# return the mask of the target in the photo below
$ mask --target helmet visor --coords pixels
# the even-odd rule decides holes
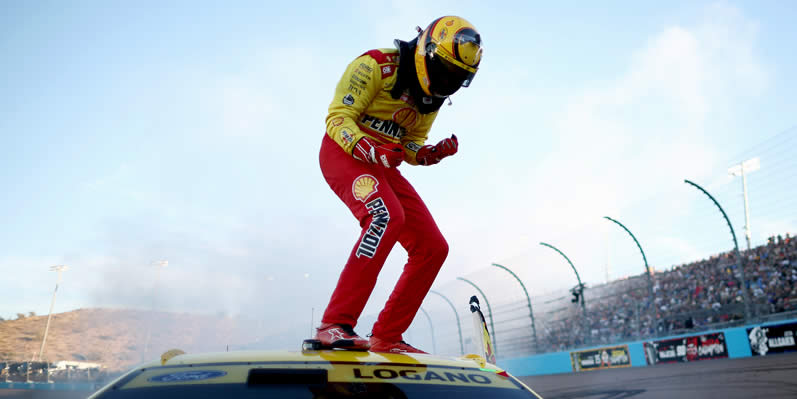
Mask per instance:
[[[468,71],[450,62],[437,54],[431,53],[426,56],[427,65],[429,76],[429,89],[432,95],[439,97],[446,97],[452,95],[461,87],[468,87],[476,73]]]

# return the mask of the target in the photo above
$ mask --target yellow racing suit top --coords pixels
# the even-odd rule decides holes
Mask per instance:
[[[405,152],[404,161],[417,166],[416,154],[428,138],[429,131],[438,111],[421,114],[408,90],[404,91],[398,99],[391,97],[391,90],[396,83],[398,73],[399,53],[398,49],[380,49],[367,52],[350,63],[338,84],[326,118],[326,133],[350,155],[356,143],[363,137],[369,137],[377,145],[391,142],[400,144]]]

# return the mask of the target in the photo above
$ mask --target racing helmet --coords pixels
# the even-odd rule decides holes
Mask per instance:
[[[463,18],[455,16],[444,16],[435,20],[420,34],[415,53],[415,61],[417,76],[422,89],[428,96],[443,97],[449,96],[462,87],[468,87],[478,69],[482,54],[482,44],[480,35],[472,24]]]

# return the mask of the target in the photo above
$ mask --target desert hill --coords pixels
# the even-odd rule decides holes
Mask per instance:
[[[52,362],[63,360],[101,363],[111,372],[123,370],[142,361],[156,359],[167,349],[178,348],[188,352],[213,351],[224,351],[229,347],[245,345],[255,341],[253,323],[232,317],[178,313],[154,312],[138,310],[93,308],[53,314],[42,359]],[[0,322],[0,361],[16,361],[37,360],[47,319],[47,315]]]

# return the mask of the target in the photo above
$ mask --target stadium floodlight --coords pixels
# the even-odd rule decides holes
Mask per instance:
[[[429,292],[439,296],[445,300],[450,306],[454,312],[458,330],[459,338],[459,342],[461,351],[461,355],[464,355],[464,346],[462,336],[461,325],[459,319],[458,313],[453,303],[445,296],[441,293],[434,290],[430,290]]]
[[[748,250],[751,250],[751,233],[749,215],[748,197],[746,181],[746,173],[750,173],[760,169],[760,157],[754,157],[731,167],[728,169],[728,173],[733,176],[741,176],[743,192],[745,217],[745,236]]]
[[[535,353],[539,353],[539,347],[533,310],[532,305],[528,291],[523,283],[517,275],[507,267],[496,263],[492,263],[491,265],[506,271],[511,274],[520,285],[526,297],[528,306],[532,332],[534,343],[534,349]]]
[[[583,309],[584,305],[585,298],[584,300],[583,292],[586,285],[581,282],[580,276],[575,267],[568,257],[561,251],[557,248],[550,244],[542,242],[538,243],[543,246],[549,247],[561,255],[568,263],[571,267],[575,274],[577,278],[578,284],[576,292],[579,292],[580,298],[580,303]],[[586,316],[586,311],[584,311],[584,315]]]
[[[646,256],[639,242],[632,232],[623,224],[617,220],[605,215],[604,219],[611,221],[623,229],[631,237],[638,248],[643,258],[644,265],[646,270],[646,274],[649,300],[651,304],[650,310],[651,314],[650,316],[652,321],[656,322],[658,312],[655,311],[655,298],[653,290],[652,275]]]
[[[69,267],[65,265],[56,265],[50,267],[50,271],[57,271],[57,280],[52,298],[45,329],[41,346],[38,358],[40,362],[42,361],[43,351],[45,347],[48,332],[57,292],[62,276],[62,272],[68,271]]]
[[[581,281],[579,273],[571,261],[562,251],[550,244],[541,241],[539,244],[554,250],[562,256],[569,264],[577,277],[578,285],[573,292],[576,300],[572,302],[579,302],[582,310],[582,327],[588,339],[591,337],[591,333],[587,313],[585,302],[585,294],[584,292],[585,284]],[[576,291],[579,295],[575,295]]]
[[[431,353],[436,354],[437,352],[433,325],[431,317],[429,315],[423,307],[419,307],[420,311],[424,314],[428,321],[429,322],[432,341],[433,352]]]
[[[738,243],[735,232],[731,223],[724,210],[712,195],[699,185],[685,178],[684,182],[694,187],[703,193],[711,200],[721,213],[729,228],[732,238],[734,246],[734,253],[739,263],[738,265],[741,281],[740,285],[744,303],[744,321],[746,322],[750,321],[750,298],[749,298],[744,269],[745,263],[745,259],[741,254],[738,247]]]

